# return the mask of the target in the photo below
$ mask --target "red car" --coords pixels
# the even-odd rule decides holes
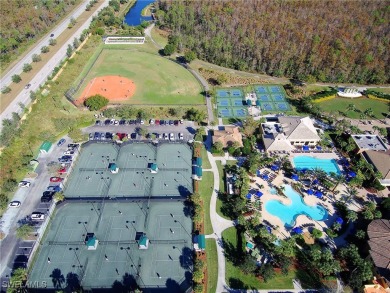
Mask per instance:
[[[50,182],[62,182],[64,179],[60,177],[51,177],[50,180]]]
[[[160,120],[155,120],[155,125],[160,125]]]
[[[67,173],[67,168],[65,167],[62,168],[58,170],[60,171],[58,171],[60,174]]]

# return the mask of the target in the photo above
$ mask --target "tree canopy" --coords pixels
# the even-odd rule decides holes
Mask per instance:
[[[388,45],[390,34],[387,21],[390,17],[387,0],[371,1],[367,0],[361,1],[358,6],[355,1],[284,1],[276,3],[272,0],[220,1],[203,0],[195,1],[182,1],[164,0],[159,2],[158,20],[162,26],[168,28],[178,45],[176,49],[194,51],[199,58],[223,66],[240,70],[262,72],[275,76],[285,76],[298,78],[312,82],[316,80],[326,82],[386,83],[390,81],[390,64],[388,60]]]
[[[109,100],[103,96],[98,94],[97,94],[86,99],[85,104],[91,111],[94,111],[99,110],[108,105]]]

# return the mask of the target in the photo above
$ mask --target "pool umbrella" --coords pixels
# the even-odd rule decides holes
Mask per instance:
[[[261,105],[259,100],[256,101],[256,106],[260,106]]]
[[[305,168],[301,169],[302,174],[303,173],[305,173],[309,170],[306,168]]]
[[[267,226],[266,225],[266,229],[270,234],[272,231],[271,227]]]
[[[267,174],[265,174],[261,177],[265,180],[268,180],[269,178]]]
[[[291,178],[296,181],[300,180],[299,179],[299,176],[297,174],[293,174]]]
[[[318,180],[316,179],[314,180],[313,180],[312,184],[318,184]]]
[[[247,105],[247,106],[251,106],[252,105],[252,101],[249,99],[246,101]]]
[[[260,197],[264,194],[262,192],[258,191],[257,191],[255,195],[258,197]]]
[[[300,227],[296,227],[292,229],[293,232],[297,234],[302,234],[303,232],[303,231]]]
[[[251,194],[249,192],[246,196],[247,199],[251,199]]]
[[[317,198],[322,198],[323,194],[321,193],[323,192],[317,191],[316,190],[315,195]]]
[[[349,177],[354,178],[356,177],[356,173],[352,171],[349,171],[348,174]]]
[[[322,147],[320,146],[316,146],[317,151],[318,150],[322,150]]]
[[[343,223],[343,219],[340,217],[339,216],[336,220],[336,222],[340,224],[341,226]]]
[[[314,191],[312,189],[308,189],[307,192],[309,195],[313,195]]]
[[[309,146],[305,145],[301,148],[305,151],[309,151]]]
[[[259,169],[258,171],[257,169],[256,174],[259,178],[261,174]]]
[[[278,166],[274,165],[272,165],[271,168],[272,171],[276,171],[280,168]]]

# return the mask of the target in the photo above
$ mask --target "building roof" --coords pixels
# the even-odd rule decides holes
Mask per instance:
[[[282,116],[278,118],[279,122],[283,128],[284,132],[288,140],[321,140],[314,126],[310,117],[304,117],[304,118],[297,116]]]
[[[198,239],[198,243],[199,249],[205,249],[206,245],[205,236],[204,234],[200,234]]]
[[[239,146],[243,146],[242,139],[242,135],[239,130],[239,126],[225,126],[225,130],[214,130],[214,134],[212,138],[213,142],[213,143],[220,142],[222,143],[223,147],[227,147],[232,145],[234,142],[238,142]]]
[[[367,233],[369,238],[368,243],[370,247],[370,254],[373,261],[378,270],[379,274],[386,278],[388,283],[390,282],[390,253],[389,255],[390,247],[390,220],[382,219],[373,220],[368,226]]]
[[[45,141],[41,144],[40,149],[42,151],[48,152],[50,149],[52,145],[52,143],[48,141]]]
[[[351,135],[352,139],[353,139],[360,150],[370,150],[381,151],[385,151],[388,149],[387,148],[383,141],[381,140],[379,136],[375,135]]]
[[[278,134],[280,135],[276,135],[273,139],[264,137],[263,140],[265,147],[266,150],[269,151],[292,151],[294,148],[284,135],[285,134]]]
[[[381,152],[370,150],[368,150],[363,152],[364,157],[366,158],[368,162],[372,164],[382,175],[384,180],[385,179],[390,179],[390,154],[386,152]]]

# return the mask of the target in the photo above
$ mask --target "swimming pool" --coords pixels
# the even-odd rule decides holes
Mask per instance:
[[[313,220],[322,221],[328,217],[328,213],[326,209],[321,206],[317,205],[313,206],[309,206],[305,204],[301,196],[289,185],[284,185],[285,188],[284,193],[291,201],[291,205],[286,205],[282,203],[278,200],[271,200],[267,201],[265,205],[265,209],[271,214],[280,218],[280,219],[284,224],[284,226],[288,228],[294,226],[297,216],[301,215],[305,215]]]
[[[337,174],[341,174],[341,172],[337,164],[336,160],[332,159],[321,159],[308,156],[295,156],[293,159],[293,163],[294,167],[298,170],[307,169],[314,169],[318,168],[323,170],[324,171],[329,174],[333,172]]]

